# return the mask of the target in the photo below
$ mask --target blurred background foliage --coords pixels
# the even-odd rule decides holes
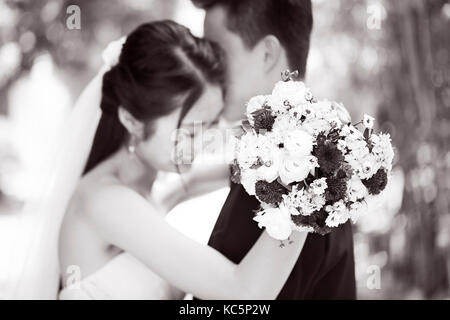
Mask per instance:
[[[449,211],[450,177],[450,2],[446,0],[342,0],[336,1],[314,0],[315,21],[306,81],[317,96],[341,101],[349,108],[354,119],[360,119],[365,112],[376,116],[378,129],[390,133],[396,148],[395,168],[392,181],[380,205],[374,207],[355,227],[355,251],[359,298],[397,299],[449,298],[450,250],[450,216]],[[45,0],[7,0],[0,2],[0,231],[7,229],[8,221],[27,197],[27,177],[39,171],[41,159],[38,154],[44,152],[46,140],[56,133],[76,97],[101,64],[101,50],[110,42],[129,32],[140,23],[158,19],[174,19],[189,26],[197,36],[202,34],[202,12],[192,7],[190,0],[89,0],[67,1]],[[66,26],[68,5],[78,5],[81,9],[81,30],[71,30]],[[369,284],[377,275],[377,267],[380,271],[381,281],[380,287]]]

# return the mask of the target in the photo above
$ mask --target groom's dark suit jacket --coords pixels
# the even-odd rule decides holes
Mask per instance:
[[[324,236],[316,234],[308,234],[306,241],[298,260],[277,299],[356,299],[352,227],[349,221],[332,232]],[[208,244],[219,251],[235,263],[239,263],[257,240],[263,231],[253,219],[255,209],[259,208],[259,203],[256,198],[247,194],[241,185],[232,183],[230,192],[218,218]]]

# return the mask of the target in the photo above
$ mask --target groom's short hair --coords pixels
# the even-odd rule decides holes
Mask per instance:
[[[223,6],[227,13],[227,28],[241,37],[245,45],[252,49],[264,36],[271,34],[277,37],[286,51],[289,65],[293,70],[298,70],[301,76],[304,76],[306,69],[306,64],[309,48],[310,38],[313,22],[311,0],[192,0],[195,5],[202,8],[207,9],[217,5]]]

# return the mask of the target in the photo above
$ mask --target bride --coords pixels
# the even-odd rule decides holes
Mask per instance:
[[[224,68],[220,50],[213,43],[194,37],[186,28],[171,21],[160,21],[141,25],[126,38],[117,63],[111,63],[110,70],[103,69],[86,90],[76,108],[97,109],[100,100],[101,115],[92,138],[81,142],[91,147],[82,176],[77,182],[66,208],[59,238],[59,257],[63,288],[59,295],[60,299],[180,299],[185,291],[203,299],[274,299],[285,283],[300,253],[306,238],[306,233],[295,232],[291,238],[292,244],[280,249],[280,243],[264,232],[242,261],[234,263],[212,248],[198,243],[175,230],[165,220],[162,212],[149,196],[153,181],[158,171],[186,171],[193,154],[181,154],[182,143],[188,141],[190,145],[195,145],[194,124],[200,121],[207,126],[215,124],[223,108]],[[189,139],[180,139],[180,132],[188,133]],[[24,286],[33,287],[33,280]],[[91,94],[100,98],[89,98]]]

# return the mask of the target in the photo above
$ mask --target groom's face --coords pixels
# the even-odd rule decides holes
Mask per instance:
[[[245,103],[253,96],[259,94],[264,94],[265,83],[264,68],[264,56],[260,50],[249,48],[245,45],[240,36],[227,28],[227,13],[225,9],[218,5],[207,10],[204,26],[205,34],[205,38],[217,42],[225,52],[227,65],[227,83],[226,104],[224,112],[224,117],[229,121],[236,121],[242,119],[246,110]]]

